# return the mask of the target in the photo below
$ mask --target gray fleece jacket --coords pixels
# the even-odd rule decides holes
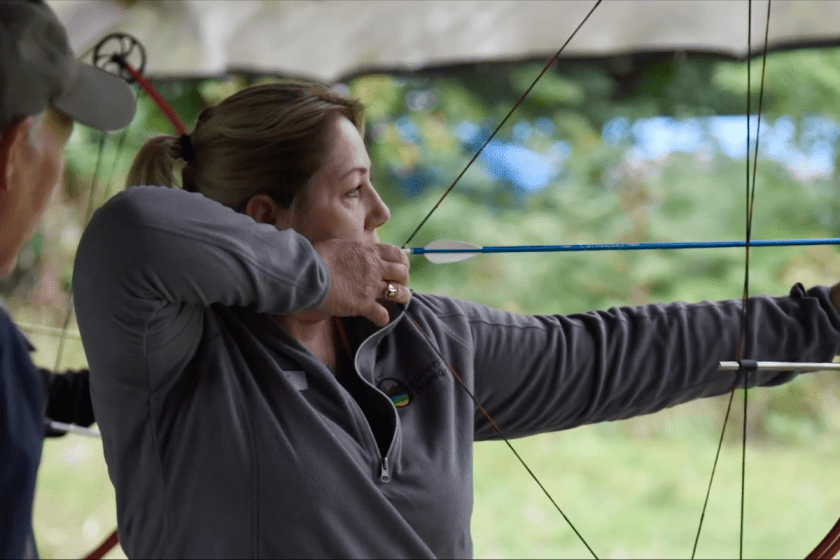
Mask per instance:
[[[394,558],[471,557],[472,442],[497,436],[446,366],[451,366],[510,438],[649,413],[690,400],[730,392],[736,380],[732,372],[717,372],[717,361],[736,359],[741,304],[737,301],[661,304],[571,315],[524,316],[442,296],[415,293],[410,305],[393,310],[391,323],[380,330],[361,318],[343,320],[353,346],[355,374],[342,382],[270,317],[318,305],[330,285],[328,269],[308,241],[294,232],[258,223],[198,194],[160,187],[136,187],[117,195],[95,214],[79,246],[73,281],[78,321],[90,367],[93,406],[102,432],[109,473],[116,490],[120,540],[128,557],[383,557]],[[829,301],[827,288],[804,289],[797,284],[788,297],[751,298],[753,357],[769,360],[831,361],[840,346],[840,317]],[[750,385],[776,385],[793,379],[793,373],[751,374]]]

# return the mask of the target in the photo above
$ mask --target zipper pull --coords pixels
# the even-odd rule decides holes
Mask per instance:
[[[382,457],[381,467],[380,480],[384,483],[389,482],[391,478],[388,466],[388,461],[387,457]]]

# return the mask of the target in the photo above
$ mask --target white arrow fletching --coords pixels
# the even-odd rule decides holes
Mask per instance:
[[[475,256],[478,252],[458,252],[454,253],[425,253],[426,258],[433,263],[438,264],[444,264],[457,262],[469,259]],[[480,246],[460,241],[442,239],[431,242],[424,249],[436,249],[440,250],[451,249],[468,249],[481,250]]]

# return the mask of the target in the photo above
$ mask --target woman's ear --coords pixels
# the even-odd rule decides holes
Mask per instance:
[[[28,116],[17,121],[8,126],[0,138],[0,192],[8,189],[9,178],[13,176],[15,170],[14,166],[27,165],[31,162],[24,161],[25,155],[28,151],[24,149],[34,121],[32,117]]]
[[[274,225],[287,227],[287,225],[279,222],[286,220],[288,211],[284,209],[268,195],[264,194],[259,194],[252,197],[247,203],[245,209],[245,213],[259,223],[269,223]]]

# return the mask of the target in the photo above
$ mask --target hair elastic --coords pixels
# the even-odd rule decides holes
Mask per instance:
[[[188,162],[194,159],[195,153],[193,143],[190,134],[184,134],[180,136],[181,153],[181,157],[183,160]]]

